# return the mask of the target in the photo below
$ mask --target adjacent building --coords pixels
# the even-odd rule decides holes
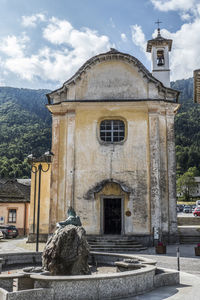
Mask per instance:
[[[30,179],[0,179],[0,223],[1,225],[5,224],[14,225],[18,228],[19,235],[24,235],[28,234],[29,224],[29,218],[28,220],[29,215],[30,195],[30,183],[31,185]]]

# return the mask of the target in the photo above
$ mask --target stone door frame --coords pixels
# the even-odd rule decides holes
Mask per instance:
[[[121,199],[121,234],[119,235],[124,235],[125,230],[124,229],[124,203],[125,197],[122,195],[101,195],[100,198],[100,234],[103,235],[104,235],[104,199],[111,199],[109,198],[116,199]]]

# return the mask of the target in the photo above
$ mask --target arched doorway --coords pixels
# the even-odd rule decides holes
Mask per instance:
[[[93,215],[93,221],[98,229],[98,234],[103,235],[125,235],[125,222],[129,221],[126,213],[130,211],[130,194],[133,194],[133,190],[125,184],[117,180],[112,179],[108,179],[97,183],[94,187],[88,190],[84,197],[88,201],[93,200],[94,211],[98,212],[97,215]]]

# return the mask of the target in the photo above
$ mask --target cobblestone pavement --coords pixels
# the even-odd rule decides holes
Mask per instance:
[[[179,245],[168,245],[167,248],[167,253],[164,255],[159,255],[155,254],[155,250],[154,247],[151,247],[146,250],[138,252],[133,252],[136,254],[146,257],[154,259],[157,261],[157,265],[160,267],[166,268],[173,269],[177,270],[177,247],[179,247],[180,251],[180,270],[200,277],[200,256],[195,256],[194,248],[196,244],[191,245],[183,244]]]

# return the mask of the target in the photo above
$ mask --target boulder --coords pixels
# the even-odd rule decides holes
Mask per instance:
[[[89,245],[86,239],[86,233],[83,227],[71,225],[66,226],[58,229],[49,239],[44,249],[42,258],[43,268],[51,273],[51,275],[83,275],[90,274],[90,271],[88,263],[89,251]]]

